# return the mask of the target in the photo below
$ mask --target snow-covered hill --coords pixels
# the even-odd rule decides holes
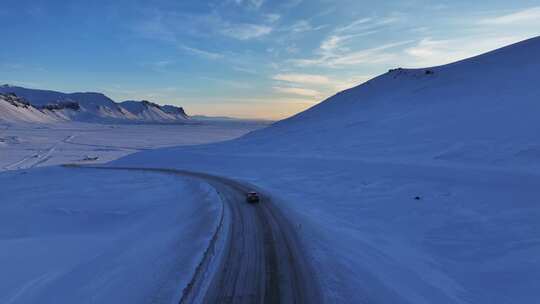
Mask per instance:
[[[183,109],[169,106],[163,111],[159,105],[148,102],[130,102],[121,105],[115,102],[104,94],[91,92],[79,93],[64,93],[55,91],[31,89],[21,87],[6,85],[0,86],[0,93],[11,94],[21,97],[28,101],[33,107],[49,118],[50,121],[71,121],[94,122],[141,122],[164,123],[173,123],[184,122],[189,118],[183,111]],[[20,114],[16,115],[12,111],[8,113],[3,111],[3,120],[20,120]],[[181,111],[185,115],[180,115],[176,113],[172,114],[165,112],[174,110]],[[38,119],[34,122],[43,122],[43,119]]]
[[[356,87],[338,94],[309,110],[233,141],[204,146],[161,149],[132,154],[112,164],[120,166],[170,167],[208,172],[251,182],[271,193],[274,200],[295,225],[318,272],[326,303],[387,303],[494,304],[538,302],[540,281],[540,209],[538,205],[540,177],[540,78],[540,38],[535,38],[473,58],[444,66],[421,69],[396,69]]]
[[[250,146],[252,151],[279,152],[287,151],[303,154],[363,158],[413,157],[419,159],[430,159],[492,163],[512,161],[528,162],[540,160],[540,85],[540,37],[525,41],[479,56],[444,66],[421,69],[395,69],[354,88],[341,92],[308,110],[265,129],[258,130],[240,140],[244,149]]]

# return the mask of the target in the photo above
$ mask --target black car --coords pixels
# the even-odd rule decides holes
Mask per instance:
[[[258,193],[256,192],[248,192],[246,195],[246,201],[249,203],[256,203],[260,202],[260,197]]]

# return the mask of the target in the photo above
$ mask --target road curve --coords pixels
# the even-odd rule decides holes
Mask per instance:
[[[251,190],[258,190],[254,186],[226,178],[208,174],[182,170],[146,168],[87,166],[70,165],[69,167],[114,170],[137,170],[180,175],[205,181],[216,189],[224,202],[224,216],[191,282],[184,290],[180,304],[207,303],[322,303],[322,298],[318,282],[310,265],[306,258],[293,226],[273,203],[270,195],[261,192],[261,202],[257,204],[249,204],[245,202],[245,193]]]

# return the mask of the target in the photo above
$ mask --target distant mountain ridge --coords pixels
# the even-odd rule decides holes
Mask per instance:
[[[1,85],[0,91],[3,95],[2,102],[17,97],[31,105],[32,111],[38,111],[49,117],[46,121],[118,122],[151,123],[181,123],[186,121],[190,118],[181,107],[167,105],[163,106],[147,101],[129,101],[117,103],[102,93],[88,92],[66,93],[48,90],[34,89],[8,85]],[[5,114],[1,116],[1,120],[18,121],[20,117],[9,117],[8,112],[12,115],[21,115],[25,116],[23,121],[27,121],[32,115],[24,115],[25,110],[20,109],[7,111],[8,106],[15,106],[11,103],[4,103],[1,109]],[[35,122],[45,122],[43,116]]]
[[[184,120],[188,118],[187,114],[185,112],[182,107],[170,106],[172,105],[161,106],[155,103],[145,100],[139,101],[135,101],[131,100],[120,103],[120,107],[126,109],[133,114],[137,116],[138,119],[145,121],[169,121]]]

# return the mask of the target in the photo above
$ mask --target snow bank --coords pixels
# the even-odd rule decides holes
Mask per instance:
[[[1,192],[0,197],[0,267],[5,275],[0,277],[0,303],[149,303],[155,301],[161,303],[177,303],[183,288],[190,279],[205,250],[218,222],[221,206],[216,192],[204,184],[170,175],[129,171],[110,171],[55,168],[0,173]]]

